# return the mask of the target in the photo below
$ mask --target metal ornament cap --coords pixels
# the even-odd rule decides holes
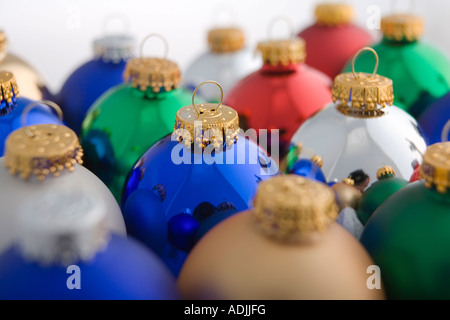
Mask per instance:
[[[132,83],[132,85],[142,91],[147,91],[148,87],[155,93],[163,91],[170,91],[179,87],[182,79],[181,76],[181,72],[179,66],[174,62],[166,59],[158,58],[144,58],[134,58],[128,61],[124,73],[124,81],[128,83]]]
[[[354,11],[352,6],[348,4],[342,3],[323,3],[316,6],[315,11],[316,23],[319,24],[329,26],[336,26],[345,24],[353,22],[354,17]]]
[[[240,50],[244,47],[245,42],[245,38],[244,33],[241,28],[219,28],[211,29],[208,33],[208,43],[210,48],[212,52],[221,53],[234,52]]]
[[[2,105],[5,104],[5,107],[0,109],[0,116],[7,114],[11,111],[11,104],[13,104],[15,98],[19,97],[19,89],[14,75],[10,72],[4,71],[0,71],[0,102]]]
[[[443,142],[434,144],[428,147],[424,155],[423,163],[420,168],[420,177],[425,179],[425,186],[428,188],[436,187],[436,190],[440,193],[446,193],[448,188],[450,188],[450,142]]]
[[[384,37],[390,40],[400,41],[405,40],[410,42],[418,40],[424,32],[424,21],[422,17],[416,15],[408,14],[394,14],[382,18],[380,26]]]
[[[43,181],[47,175],[52,174],[56,177],[60,175],[62,171],[66,169],[71,172],[74,170],[74,165],[83,163],[82,158],[83,152],[76,134],[66,126],[60,125],[41,124],[21,128],[13,132],[8,136],[5,147],[5,165],[10,171],[12,175],[20,174],[23,179],[28,179],[31,175],[35,175],[39,181]]]
[[[296,64],[303,63],[306,58],[306,54],[305,43],[303,39],[299,38],[292,39],[272,40],[263,41],[259,42],[256,50],[261,52],[264,63],[276,66],[280,64],[285,66],[291,64]]]
[[[391,166],[385,166],[381,168],[377,171],[377,179],[379,180],[395,176],[395,172]]]
[[[7,53],[7,47],[8,43],[6,35],[1,29],[0,31],[0,62],[4,59]]]
[[[252,212],[257,226],[264,234],[268,236],[284,242],[297,242],[305,239],[315,233],[325,231],[329,225],[335,221],[338,216],[338,209],[333,190],[325,185],[297,175],[289,174],[277,176],[261,183],[259,187],[255,198],[253,202],[254,209]]]
[[[133,37],[126,35],[107,35],[109,36],[104,36],[95,40],[93,44],[94,52],[95,57],[99,57],[105,62],[118,63],[123,60],[127,60],[134,55],[135,45],[135,40]]]

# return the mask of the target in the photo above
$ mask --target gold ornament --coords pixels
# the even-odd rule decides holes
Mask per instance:
[[[339,182],[332,185],[331,188],[335,193],[335,200],[339,208],[340,213],[344,208],[349,207],[354,208],[352,209],[357,210],[361,199],[362,194],[358,189],[354,187],[354,183],[352,179],[343,179],[343,182]]]
[[[192,105],[186,106],[182,108],[177,112],[173,134],[180,143],[184,143],[187,148],[191,148],[194,143],[194,149],[202,150],[209,145],[213,144],[217,152],[223,147],[224,143],[228,146],[232,145],[238,140],[239,126],[239,120],[238,113],[233,109],[222,104],[223,96],[223,91],[220,85],[214,81],[205,81],[197,87],[193,93]],[[206,103],[195,105],[195,97],[196,93],[201,86],[208,83],[212,83],[217,85],[221,91],[221,98],[219,104]]]
[[[240,50],[244,47],[245,39],[242,29],[236,28],[216,28],[208,31],[208,41],[211,51],[218,53],[222,53],[233,52]]]
[[[14,96],[19,97],[19,89],[16,80],[14,76],[11,72],[4,71],[0,71],[0,101],[4,102],[8,107],[12,103],[12,99]],[[3,108],[0,114],[1,116],[10,112],[10,108]]]
[[[378,63],[378,54],[371,48],[365,47],[354,56],[352,65],[353,73],[344,73],[339,75],[335,78],[332,90],[332,95],[333,101],[337,106],[339,111],[346,115],[365,118],[376,117],[380,116],[385,113],[381,110],[388,105],[392,105],[394,100],[393,89],[393,83],[391,79],[376,74]],[[354,67],[357,56],[364,51],[371,51],[376,56],[376,65],[373,74],[361,73],[356,73]]]
[[[424,155],[423,163],[420,168],[420,176],[426,180],[425,183],[426,187],[429,188],[435,187],[439,193],[446,193],[448,188],[450,188],[450,142],[440,142],[432,145],[428,147]]]
[[[341,3],[323,3],[317,5],[315,10],[316,22],[318,24],[329,26],[336,26],[340,25],[347,24],[353,21],[354,16],[354,12],[353,7],[347,4]]]
[[[406,40],[411,42],[419,39],[422,35],[424,31],[424,21],[422,17],[416,15],[408,14],[392,14],[394,15],[387,16],[381,19],[380,27],[384,37],[388,39],[397,41]]]

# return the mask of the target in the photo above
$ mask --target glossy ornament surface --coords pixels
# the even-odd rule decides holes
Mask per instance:
[[[362,243],[381,270],[381,275],[385,284],[387,297],[391,299],[418,299],[445,300],[450,297],[450,282],[448,272],[449,257],[447,253],[450,242],[448,230],[450,223],[449,209],[450,205],[450,141],[429,146],[425,155],[421,170],[424,180],[413,182],[395,193],[384,202],[373,214],[366,226],[361,238]]]
[[[193,104],[180,109],[177,114],[173,133],[158,141],[139,159],[126,180],[122,202],[126,226],[133,226],[134,232],[128,232],[159,253],[164,261],[176,276],[193,246],[203,234],[220,222],[225,215],[248,209],[260,181],[278,173],[277,163],[267,155],[264,150],[240,131],[237,112],[228,106],[217,104],[197,104]],[[153,229],[160,237],[144,235],[152,233]],[[140,203],[149,203],[149,199],[153,205],[140,205]],[[161,216],[165,217],[164,223]]]
[[[366,269],[374,263],[362,246],[354,237],[335,222],[338,213],[332,190],[325,185],[300,176],[287,174],[271,178],[260,184],[251,210],[236,214],[219,224],[202,238],[192,250],[183,267],[177,282],[184,299],[205,300],[296,300],[384,299],[383,289],[370,291],[366,286],[367,276]]]
[[[201,54],[192,61],[185,70],[184,83],[187,88],[192,91],[201,83],[208,79],[213,79],[221,84],[226,95],[236,83],[251,73],[259,69],[262,65],[262,61],[260,57],[254,55],[253,50],[246,45],[244,30],[237,27],[218,27],[208,30],[208,51]],[[197,94],[207,102],[219,102],[220,96],[217,91],[212,87],[202,87]]]
[[[434,144],[434,143],[450,141],[450,92],[445,95],[445,96],[438,100],[427,108],[421,115],[418,120],[419,123],[427,135],[429,144]]]
[[[376,181],[376,175],[379,168],[387,165],[391,166],[400,178],[409,179],[417,163],[421,163],[423,154],[426,149],[426,142],[415,119],[402,109],[392,105],[394,98],[392,91],[392,83],[390,79],[374,74],[358,73],[348,73],[342,74],[335,78],[333,89],[333,98],[335,102],[328,105],[322,110],[306,121],[298,130],[291,141],[292,145],[302,144],[304,152],[300,157],[305,157],[305,154],[316,154],[323,158],[323,165],[322,169],[328,182],[335,181],[340,181],[358,171],[362,171],[369,178],[362,185],[361,191]],[[373,49],[364,47],[360,52]]]
[[[8,46],[8,40],[6,34],[2,31],[0,31],[0,71],[7,71],[14,74],[21,88],[21,93],[23,96],[33,100],[52,100],[53,96],[48,89],[43,76],[27,62],[20,57],[12,53],[8,52],[7,48]]]
[[[39,104],[39,108],[34,108],[28,112],[26,117],[22,120],[22,115],[27,107],[36,101],[34,101],[22,96],[22,88],[20,85],[20,97],[19,94],[19,88],[14,74],[7,71],[1,71],[0,74],[0,150],[0,156],[3,156],[5,147],[5,141],[10,133],[24,126],[36,124],[59,124],[58,116],[53,113],[45,104]]]
[[[381,63],[377,73],[393,80],[394,86],[395,105],[408,112],[417,120],[420,116],[432,103],[446,94],[450,91],[450,59],[436,47],[419,39],[423,35],[424,21],[420,16],[405,14],[395,14],[384,17],[381,21],[382,41],[372,46],[379,56]],[[358,59],[357,68],[364,72],[369,72],[373,69],[374,58],[366,52]],[[349,72],[352,67],[350,59],[345,67],[343,72]]]
[[[323,108],[325,104],[332,101],[330,92],[331,80],[324,74],[303,63],[305,58],[305,45],[302,39],[285,39],[283,40],[271,40],[260,42],[257,49],[262,55],[264,63],[262,67],[237,83],[226,95],[224,102],[237,110],[244,123],[243,130],[254,129],[258,134],[262,130],[279,130],[280,144],[280,154],[283,154],[290,140],[297,129],[304,121]],[[269,145],[278,143],[269,139]]]
[[[354,10],[351,5],[342,3],[319,3],[315,9],[315,16],[316,20],[314,24],[307,27],[297,34],[301,38],[306,42],[306,64],[326,74],[332,79],[340,73],[347,62],[357,51],[366,46],[372,44],[373,39],[370,33],[365,29],[353,23],[354,14]]]
[[[180,87],[181,77],[180,69],[176,63],[166,59],[154,58],[135,58],[128,61],[124,75],[125,83],[111,89],[100,97],[90,109],[83,123],[81,139],[85,154],[85,166],[99,177],[109,188],[119,203],[125,180],[129,172],[142,154],[157,141],[172,132],[173,126],[173,121],[180,106],[188,104],[192,97],[192,93],[185,89]]]
[[[97,99],[107,91],[112,88],[123,83],[123,76],[127,61],[134,56],[134,51],[135,43],[134,38],[128,35],[106,35],[97,39],[93,43],[94,54],[93,58],[76,68],[68,77],[63,84],[57,97],[57,101],[63,110],[68,126],[78,134],[80,133],[82,124],[87,112]]]
[[[2,252],[12,244],[19,235],[14,225],[15,216],[23,203],[41,203],[41,198],[46,197],[52,200],[52,205],[62,210],[63,206],[56,195],[52,197],[59,189],[69,190],[73,188],[82,188],[85,193],[105,202],[107,214],[105,223],[108,229],[118,234],[125,235],[126,231],[124,222],[120,208],[108,188],[91,172],[82,166],[82,160],[83,152],[79,144],[76,134],[66,126],[41,124],[25,127],[17,130],[10,134],[6,143],[5,156],[0,159],[0,199],[2,206],[0,217],[0,252]]]
[[[37,202],[27,197],[16,213],[16,227],[20,230],[14,244],[0,256],[0,299],[5,300],[168,300],[179,299],[179,293],[174,278],[166,267],[156,255],[135,240],[109,232],[106,221],[108,204],[94,194],[87,193],[81,185],[57,188],[50,193],[43,193]]]

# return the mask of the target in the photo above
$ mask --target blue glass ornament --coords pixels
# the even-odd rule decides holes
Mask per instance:
[[[29,111],[24,121],[22,123],[22,115],[27,106],[35,102],[35,101],[29,99],[21,96],[19,98],[19,91],[13,74],[9,72],[0,72],[0,85],[4,88],[10,88],[11,90],[9,94],[3,91],[0,103],[0,156],[3,156],[5,140],[11,132],[22,127],[37,124],[60,124],[60,120],[56,114],[47,106],[45,104],[39,105],[39,108],[34,108]]]
[[[431,145],[435,143],[441,142],[450,141],[450,92],[443,97],[435,102],[425,110],[419,118],[418,121],[422,128],[425,132],[428,137],[428,144]]]
[[[323,183],[327,183],[326,179],[319,165],[318,165],[311,160],[309,159],[301,159],[294,163],[294,164],[290,170],[289,172],[290,174],[294,174],[302,176],[312,180],[318,181]]]
[[[57,96],[57,100],[63,110],[68,126],[78,134],[80,134],[82,123],[89,109],[99,97],[107,91],[123,82],[123,75],[128,59],[133,56],[134,48],[134,40],[131,36],[122,35],[113,36],[112,35],[102,37],[94,41],[94,57],[80,66],[74,71],[70,75],[66,80]]]
[[[185,106],[178,111],[173,134],[166,136],[151,147],[136,163],[125,182],[122,203],[125,215],[132,214],[139,220],[147,221],[146,214],[159,214],[158,209],[159,203],[144,210],[127,211],[141,205],[132,203],[141,200],[137,197],[133,197],[134,193],[143,190],[153,192],[162,190],[165,196],[162,202],[169,231],[168,240],[162,258],[172,271],[177,276],[192,245],[191,236],[195,236],[205,222],[215,215],[218,207],[223,203],[239,212],[249,208],[259,182],[279,173],[276,162],[266,154],[264,150],[239,130],[237,112],[230,107],[208,103],[201,104],[199,114],[195,113],[196,106]],[[200,126],[194,134],[196,143],[187,135],[191,134],[186,128],[199,120]],[[209,134],[207,128],[213,120],[216,130],[214,134]],[[143,224],[136,223],[141,235],[148,231]],[[202,142],[199,147],[198,140]]]

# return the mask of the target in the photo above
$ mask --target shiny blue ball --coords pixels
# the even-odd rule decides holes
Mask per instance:
[[[319,166],[310,160],[308,159],[299,159],[292,167],[289,172],[290,174],[294,174],[305,177],[306,178],[324,183],[327,183],[325,176],[323,172]]]

